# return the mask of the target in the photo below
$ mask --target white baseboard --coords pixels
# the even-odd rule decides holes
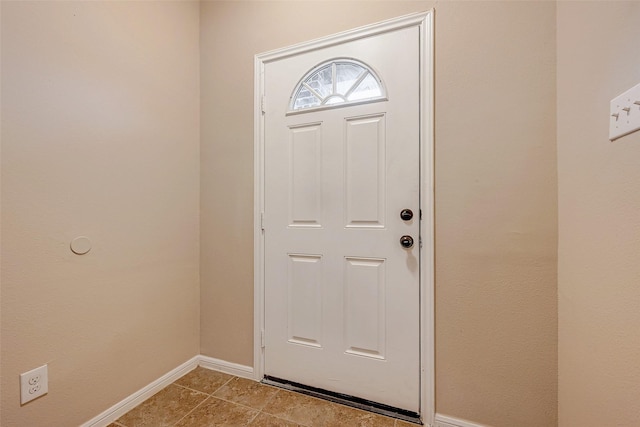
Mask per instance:
[[[238,364],[206,356],[200,355],[198,363],[201,367],[227,373],[236,376],[249,379],[254,379],[254,371],[253,367]]]
[[[92,419],[81,425],[80,427],[105,427],[119,418],[144,401],[170,384],[199,366],[205,368],[223,372],[243,378],[254,379],[254,372],[253,367],[242,365],[213,358],[207,356],[197,355],[153,382],[119,402]]]
[[[490,426],[474,423],[469,421],[448,416],[436,413],[434,422],[433,427],[490,427]]]
[[[80,427],[105,427],[156,393],[197,367],[199,362],[200,356],[195,356],[189,360],[126,398],[92,419],[81,425]]]

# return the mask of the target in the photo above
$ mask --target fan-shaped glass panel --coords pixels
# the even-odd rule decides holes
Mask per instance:
[[[384,88],[380,79],[370,68],[361,62],[349,59],[336,59],[318,66],[313,69],[302,78],[295,89],[291,98],[290,109],[294,111],[327,106],[337,106],[344,104],[371,100],[384,99]]]

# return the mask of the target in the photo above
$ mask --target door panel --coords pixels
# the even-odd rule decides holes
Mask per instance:
[[[347,216],[346,227],[384,227],[386,168],[385,155],[386,149],[385,118],[383,114],[372,116],[366,116],[362,118],[345,119],[345,158],[346,212]]]
[[[293,255],[289,254],[288,288],[288,342],[317,347],[322,347],[321,342],[323,317],[322,308],[322,257],[318,255]]]
[[[399,212],[406,208],[419,213],[419,114],[419,32],[417,27],[410,27],[267,62],[264,70],[265,98],[265,202],[265,375],[276,377],[413,411],[419,413],[420,363],[419,219],[403,221]],[[387,100],[289,114],[290,95],[303,75],[320,64],[336,58],[353,58],[366,64],[383,79]],[[398,241],[402,235],[411,235],[416,243],[412,248],[403,248]]]
[[[290,128],[289,148],[290,152],[289,158],[290,182],[291,193],[289,197],[291,209],[291,214],[290,226],[297,227],[321,227],[320,218],[322,189],[321,184],[322,161],[321,154],[321,123],[312,123]]]
[[[386,289],[385,259],[380,259],[345,257],[345,276],[344,281],[345,297],[345,334],[346,340],[345,353],[384,360],[386,343],[386,301],[385,297]]]

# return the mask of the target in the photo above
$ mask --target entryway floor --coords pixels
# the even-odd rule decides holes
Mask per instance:
[[[107,427],[211,427],[215,426],[290,427],[298,426],[311,427],[415,427],[416,425],[293,392],[276,388],[253,381],[199,367],[158,392]]]

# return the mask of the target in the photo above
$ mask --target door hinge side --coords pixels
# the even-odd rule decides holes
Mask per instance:
[[[264,330],[261,330],[261,348],[265,349],[265,334]]]
[[[260,215],[260,226],[262,231],[266,230],[265,229],[264,218],[264,212],[261,212]]]
[[[263,94],[261,97],[261,110],[262,114],[265,114],[265,97]]]

